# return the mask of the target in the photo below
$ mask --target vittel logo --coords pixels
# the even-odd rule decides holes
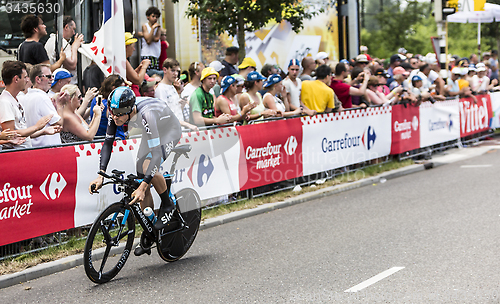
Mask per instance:
[[[294,136],[290,136],[287,140],[285,144],[284,149],[287,154],[289,156],[294,154],[298,145],[297,140]]]
[[[467,101],[459,103],[460,114],[461,118],[461,128],[462,133],[472,132],[483,129],[488,127],[488,112],[486,106],[487,99],[482,97],[482,104],[473,104]]]
[[[47,177],[40,187],[40,190],[43,195],[49,200],[49,199],[53,200],[58,199],[67,184],[61,173],[57,173],[55,172],[53,173],[48,175]]]

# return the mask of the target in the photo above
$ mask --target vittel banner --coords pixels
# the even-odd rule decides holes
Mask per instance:
[[[0,201],[0,246],[22,240],[67,229],[74,227],[73,213],[75,206],[75,188],[77,177],[77,166],[73,147],[54,148],[28,151],[19,151],[1,154]]]
[[[374,159],[388,155],[391,149],[391,107],[386,107],[371,108],[319,115],[301,118],[303,125],[303,161],[304,175],[325,171],[368,160]]]
[[[429,102],[423,103],[420,107],[420,143],[421,147],[425,147],[441,143],[458,139],[460,136],[460,128],[459,109],[458,105],[459,101],[458,99],[439,102],[432,104]]]
[[[477,95],[476,98],[477,103],[476,104],[472,98],[466,98],[460,99],[459,105],[460,123],[460,137],[463,137],[477,133],[488,130],[490,124],[490,120],[493,116],[492,107],[490,97],[490,95]]]
[[[405,108],[403,105],[396,105],[392,107],[392,139],[391,154],[398,154],[420,148],[420,116],[419,107],[407,105]]]
[[[239,183],[241,190],[244,190],[264,185],[297,177],[302,176],[302,125],[300,119],[287,119],[289,120],[273,121],[251,125],[237,127],[240,137]]]

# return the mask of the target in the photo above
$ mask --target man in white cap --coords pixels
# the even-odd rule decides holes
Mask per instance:
[[[48,94],[50,98],[54,97],[55,94],[60,92],[61,88],[65,85],[71,83],[71,82],[73,75],[66,69],[62,68],[58,68],[52,73],[53,79],[52,77],[52,82],[50,90],[49,89]]]
[[[329,59],[329,55],[325,52],[319,52],[315,57],[315,61],[317,65],[322,65],[326,63]]]
[[[486,74],[486,67],[484,63],[478,63],[475,68],[477,73],[476,75],[472,76],[472,80],[470,85],[473,92],[480,93],[484,93],[490,90],[495,86],[498,84],[498,79],[493,79],[490,83],[490,79]]]

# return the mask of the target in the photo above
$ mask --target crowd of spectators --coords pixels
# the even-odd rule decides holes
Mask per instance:
[[[308,55],[300,60],[292,58],[284,68],[268,62],[258,72],[256,62],[248,56],[238,65],[239,47],[232,46],[225,49],[225,57],[209,63],[193,62],[182,74],[180,64],[174,58],[166,58],[166,47],[165,31],[158,23],[160,11],[153,6],[146,11],[147,22],[138,34],[123,33],[127,59],[135,52],[136,44],[141,40],[140,63],[135,67],[127,60],[126,80],[116,74],[105,77],[94,62],[84,70],[82,83],[78,85],[76,75],[77,51],[83,41],[83,35],[77,34],[74,20],[70,16],[63,19],[62,46],[57,45],[57,33],[51,35],[45,46],[38,41],[48,33],[40,16],[26,15],[20,23],[26,39],[19,48],[19,61],[6,61],[2,68],[2,78],[6,86],[0,97],[0,144],[3,149],[52,146],[64,143],[93,140],[97,136],[105,136],[108,113],[108,97],[115,88],[124,85],[130,85],[137,96],[155,97],[166,102],[181,123],[184,130],[197,131],[200,127],[238,123],[247,124],[270,118],[279,118],[330,112],[336,112],[357,108],[401,103],[416,106],[425,101],[433,102],[456,96],[474,98],[475,94],[498,89],[498,54],[496,50],[465,58],[450,56],[449,70],[442,70],[435,54],[411,54],[403,47],[386,60],[370,57],[367,47],[361,46],[359,55],[351,59],[331,60],[326,52]],[[124,139],[129,135],[126,125],[118,130],[117,137]]]

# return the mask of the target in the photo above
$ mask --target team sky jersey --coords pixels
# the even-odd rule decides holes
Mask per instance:
[[[137,97],[135,105],[137,109],[137,113],[129,122],[129,128],[136,127],[142,129],[142,138],[140,147],[137,156],[137,173],[145,182],[150,183],[152,178],[158,170],[161,164],[168,156],[170,152],[180,139],[181,135],[181,128],[178,120],[165,102],[155,98],[143,97]],[[113,143],[117,130],[117,125],[109,115],[106,136],[101,153],[100,164],[100,169],[106,171],[112,151]],[[144,173],[142,165],[146,159],[151,161]]]

